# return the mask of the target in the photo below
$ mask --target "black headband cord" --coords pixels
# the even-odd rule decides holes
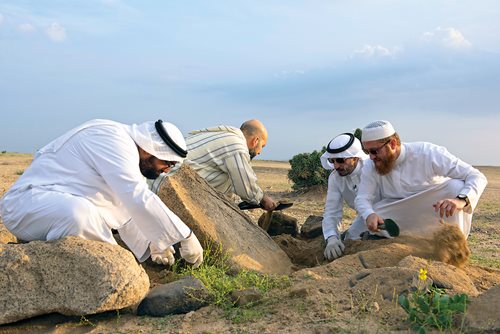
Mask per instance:
[[[159,135],[165,143],[166,144],[177,154],[182,158],[186,158],[188,152],[175,143],[165,130],[162,124],[163,123],[161,119],[155,122],[155,127]]]
[[[342,152],[348,149],[353,143],[355,139],[355,137],[353,134],[349,133],[344,133],[340,135],[345,135],[349,136],[349,141],[343,146],[339,148],[333,149],[332,149],[329,147],[331,143],[335,138],[330,141],[327,146],[327,152],[333,154]]]

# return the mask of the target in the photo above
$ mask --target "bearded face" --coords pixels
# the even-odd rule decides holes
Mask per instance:
[[[390,150],[385,150],[384,154],[380,156],[377,155],[374,159],[372,159],[374,163],[376,171],[379,175],[385,175],[389,173],[394,167],[397,159],[396,152],[394,152]]]
[[[249,153],[250,157],[251,160],[257,156],[256,149],[249,149]]]
[[[140,169],[141,172],[143,176],[149,179],[156,179],[162,172],[162,170],[157,167],[155,163],[157,159],[153,156],[149,156],[149,157],[144,159],[140,159],[139,165]]]

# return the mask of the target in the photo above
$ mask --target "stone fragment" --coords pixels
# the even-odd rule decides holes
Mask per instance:
[[[309,238],[311,239],[319,236],[323,233],[322,229],[322,225],[323,217],[321,216],[310,215],[306,220],[302,226],[301,229],[301,237],[305,238]]]
[[[166,284],[151,289],[149,293],[139,305],[137,311],[137,315],[146,315],[158,317],[174,314],[184,314],[198,309],[208,304],[209,300],[209,295],[208,291],[201,281],[191,276]]]

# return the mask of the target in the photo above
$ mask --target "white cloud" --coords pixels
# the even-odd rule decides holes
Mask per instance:
[[[358,57],[370,58],[375,57],[391,57],[395,56],[398,51],[398,49],[397,48],[389,49],[379,45],[372,46],[372,45],[365,44],[362,49],[356,50],[355,50],[351,56],[351,58]]]
[[[64,27],[58,23],[54,22],[46,29],[46,33],[51,40],[55,42],[63,42],[66,38],[66,32]]]
[[[1,13],[0,16],[0,24],[1,26],[4,21],[4,17]]]
[[[292,76],[303,75],[307,72],[304,70],[282,70],[282,71],[274,75],[277,77],[287,77]]]
[[[472,45],[462,34],[460,31],[452,27],[443,28],[437,27],[434,31],[430,32],[425,32],[422,37],[423,40],[427,42],[438,43],[443,46],[448,48],[457,49],[466,49],[471,47]]]
[[[18,27],[17,27],[19,31],[26,33],[30,33],[36,30],[35,29],[35,28],[32,24],[28,23],[22,23],[24,24],[19,24]]]

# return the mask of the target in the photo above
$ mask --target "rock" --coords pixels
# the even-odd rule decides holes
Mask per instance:
[[[471,299],[471,301],[467,308],[465,321],[466,325],[466,330],[463,332],[472,333],[500,333],[500,319],[499,315],[500,305],[500,285],[496,285],[479,296]]]
[[[323,217],[321,216],[310,215],[306,220],[302,226],[301,229],[301,237],[306,238],[311,238],[309,239],[315,238],[323,234],[322,227],[322,223]]]
[[[357,274],[350,278],[350,284],[353,294],[361,296],[371,296],[375,299],[380,300],[397,301],[399,295],[408,292],[410,289],[415,275],[414,271],[406,268],[388,267],[384,268],[380,268],[364,270],[363,273],[369,272],[370,274],[367,276]],[[361,280],[357,280],[356,277],[362,277]]]
[[[210,246],[214,249],[221,249],[228,254],[229,264],[239,269],[255,270],[261,273],[287,274],[291,272],[292,265],[288,257],[269,236],[235,205],[222,194],[213,189],[205,180],[200,177],[189,166],[184,166],[173,176],[165,178],[158,187],[158,196],[178,217],[192,229],[204,247]]]
[[[146,315],[158,317],[174,314],[181,314],[190,312],[198,309],[208,304],[209,300],[209,293],[201,281],[191,276],[189,276],[182,279],[166,284],[158,286],[152,289],[144,300],[140,304],[137,310],[137,315]]]
[[[427,269],[427,276],[434,281],[433,286],[447,288],[446,292],[451,295],[461,293],[465,293],[471,296],[477,296],[479,293],[471,279],[468,276],[463,270],[452,265],[437,261],[427,260],[412,256],[407,256],[397,264],[398,266],[413,270],[416,276],[421,268]]]
[[[84,315],[125,308],[139,303],[149,290],[149,280],[144,270],[137,263],[132,253],[119,246],[101,242],[85,240],[75,237],[69,237],[52,242],[34,241],[26,244],[0,245],[0,316],[0,325],[39,315],[57,312],[66,315]]]
[[[263,297],[263,295],[261,291],[256,288],[250,288],[248,289],[240,290],[236,290],[231,292],[230,297],[232,301],[235,305],[239,307],[260,301]]]
[[[267,233],[271,236],[275,236],[283,234],[287,234],[294,237],[298,235],[299,229],[299,225],[297,219],[293,217],[287,215],[281,212],[276,212],[276,211],[272,213],[270,224]],[[265,218],[265,213],[259,218],[258,223],[261,227]]]
[[[0,244],[15,243],[17,243],[17,239],[3,224],[0,219]]]

